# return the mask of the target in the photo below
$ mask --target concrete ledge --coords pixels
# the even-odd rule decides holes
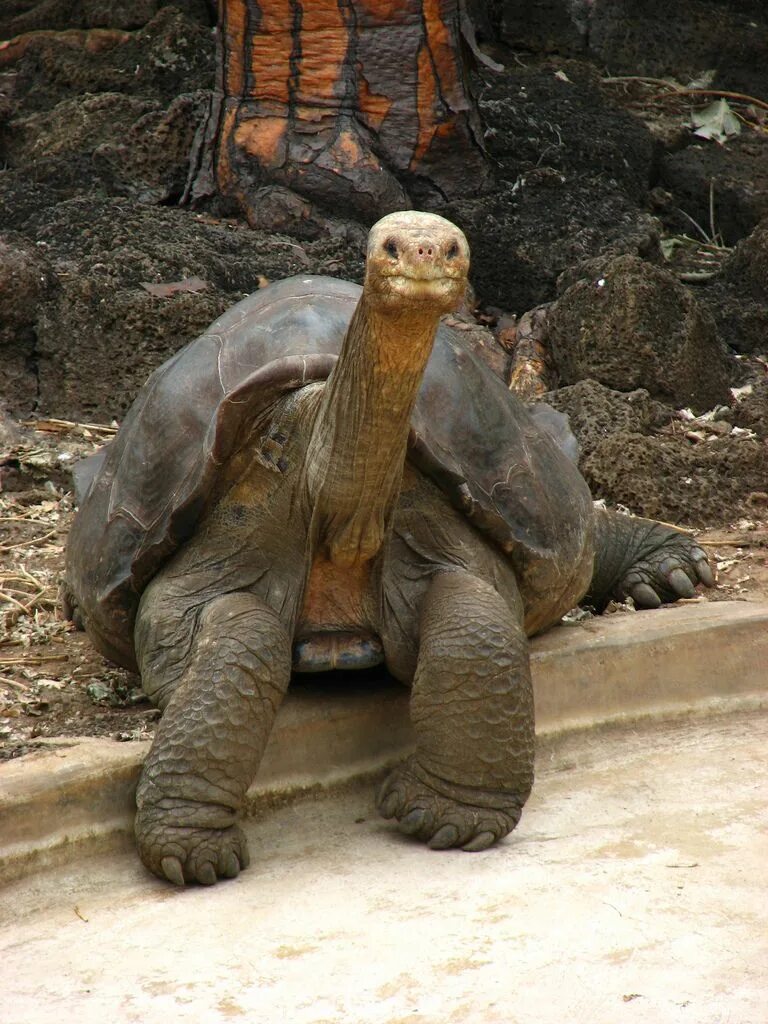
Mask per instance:
[[[768,703],[768,605],[744,602],[701,603],[670,606],[653,611],[591,619],[579,626],[560,626],[533,641],[532,666],[536,700],[537,735],[543,735],[644,716],[666,716],[711,705],[737,704],[750,697]]]
[[[537,731],[540,736],[648,716],[666,717],[685,712],[768,706],[768,605],[735,602],[681,605],[652,612],[593,619],[579,626],[561,626],[533,641],[532,666],[536,698]],[[87,739],[52,741],[50,749],[0,765],[0,883],[71,856],[77,848],[113,843],[132,829],[134,789],[149,744]],[[404,688],[387,681],[328,685],[315,681],[297,684],[282,707],[257,780],[249,793],[250,813],[315,789],[323,789],[366,775],[375,775],[407,751],[413,740],[407,713],[408,694]]]

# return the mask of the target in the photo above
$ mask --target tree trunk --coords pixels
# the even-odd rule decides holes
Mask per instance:
[[[219,80],[200,148],[200,169],[190,191],[193,198],[216,190],[235,199],[253,226],[279,228],[282,221],[307,219],[313,206],[352,214],[369,222],[388,212],[413,205],[432,206],[483,184],[488,175],[477,115],[465,78],[467,50],[461,32],[469,24],[458,0],[219,0]]]

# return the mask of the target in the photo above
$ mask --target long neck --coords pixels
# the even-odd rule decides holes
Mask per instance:
[[[345,566],[372,558],[380,549],[387,525],[401,486],[411,414],[438,324],[438,314],[427,312],[418,317],[411,308],[400,315],[383,314],[371,306],[363,293],[347,332],[338,362],[327,381],[319,407],[308,454],[310,492],[314,501],[319,543],[333,563]]]

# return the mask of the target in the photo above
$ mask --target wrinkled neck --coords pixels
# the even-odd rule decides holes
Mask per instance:
[[[308,452],[309,479],[321,544],[330,560],[344,566],[372,558],[380,549],[388,522],[401,486],[411,415],[440,317],[433,311],[390,313],[371,306],[363,292],[347,332],[338,361],[325,386]]]

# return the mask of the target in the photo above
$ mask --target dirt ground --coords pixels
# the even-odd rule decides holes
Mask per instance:
[[[103,736],[126,742],[151,738],[158,713],[143,696],[138,677],[108,663],[69,622],[63,621],[56,605],[63,564],[65,543],[74,508],[67,466],[79,457],[91,453],[115,431],[108,425],[78,425],[51,420],[38,422],[39,429],[27,433],[19,468],[5,466],[6,484],[9,472],[24,473],[21,489],[0,493],[0,760],[21,756],[41,745],[38,740],[74,736]],[[768,600],[768,522],[745,518],[696,533],[717,569],[718,585],[693,600]],[[632,613],[631,605],[615,606],[609,614]]]

